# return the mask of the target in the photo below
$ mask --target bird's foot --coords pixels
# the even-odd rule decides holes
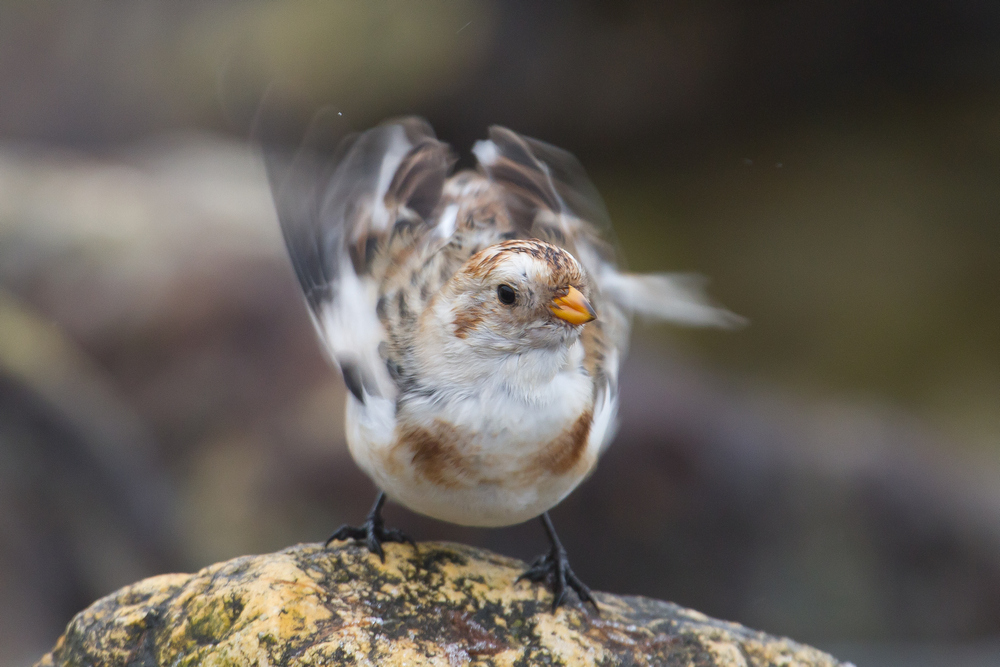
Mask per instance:
[[[384,494],[380,494],[366,520],[361,526],[343,525],[326,540],[325,547],[334,541],[347,540],[353,540],[364,541],[369,551],[379,556],[380,560],[384,563],[385,559],[382,543],[387,542],[409,543],[416,551],[417,547],[413,539],[398,529],[386,528],[380,511],[385,499]]]
[[[527,580],[534,582],[544,581],[551,587],[554,596],[552,608],[553,614],[564,601],[569,587],[575,591],[581,602],[588,602],[592,604],[595,610],[599,615],[600,609],[590,590],[575,574],[569,564],[565,550],[560,547],[554,547],[550,552],[538,557],[525,572],[520,575],[516,581]]]

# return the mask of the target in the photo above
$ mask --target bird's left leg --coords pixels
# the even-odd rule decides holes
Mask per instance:
[[[550,552],[537,558],[528,569],[518,577],[517,581],[527,579],[533,582],[537,582],[545,580],[551,583],[554,596],[552,609],[554,613],[564,600],[567,590],[567,585],[575,591],[582,602],[590,602],[599,614],[600,609],[590,590],[575,574],[569,566],[566,552],[555,532],[547,511],[540,516],[544,528],[549,538],[551,546]]]
[[[370,552],[378,555],[384,564],[385,557],[381,542],[405,542],[417,548],[415,542],[408,536],[398,529],[389,529],[385,527],[381,511],[386,499],[386,493],[380,492],[364,523],[357,527],[346,525],[342,526],[326,540],[325,547],[334,541],[351,539],[364,540]]]

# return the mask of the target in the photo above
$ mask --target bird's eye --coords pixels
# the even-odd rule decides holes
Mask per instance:
[[[497,292],[498,298],[501,303],[507,305],[513,305],[516,300],[516,291],[511,287],[505,284],[498,285]]]

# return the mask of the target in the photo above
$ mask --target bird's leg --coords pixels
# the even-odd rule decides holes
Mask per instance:
[[[369,551],[378,555],[384,564],[385,557],[381,542],[391,542],[408,543],[416,549],[416,545],[411,538],[398,529],[386,529],[381,513],[386,497],[385,492],[380,492],[364,523],[358,527],[343,525],[326,540],[325,547],[334,541],[351,539],[358,540],[364,540]]]
[[[554,613],[564,600],[567,590],[567,585],[575,591],[582,602],[590,602],[599,615],[600,611],[597,603],[588,587],[575,575],[569,565],[566,552],[555,532],[547,511],[540,516],[544,528],[550,540],[551,548],[549,552],[537,558],[528,569],[518,577],[517,581],[527,579],[533,582],[546,581],[550,583],[554,596],[552,609]]]

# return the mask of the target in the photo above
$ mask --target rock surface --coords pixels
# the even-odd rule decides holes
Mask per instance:
[[[602,614],[572,603],[551,614],[551,594],[540,585],[514,581],[526,565],[520,562],[466,546],[444,543],[421,543],[417,552],[407,545],[387,544],[385,565],[359,545],[298,545],[273,554],[242,557],[208,567],[194,574],[169,574],[146,579],[101,599],[74,617],[53,650],[36,665],[259,665],[511,665],[651,665],[789,667],[846,665],[815,649],[715,619],[672,604],[644,598],[597,594]]]

